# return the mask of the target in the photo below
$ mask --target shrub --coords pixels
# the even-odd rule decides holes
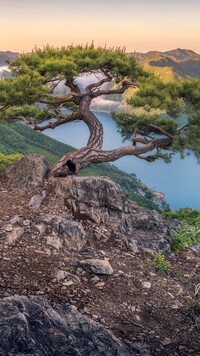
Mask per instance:
[[[170,264],[165,258],[161,251],[158,251],[155,256],[153,261],[151,261],[151,265],[155,268],[156,272],[162,272],[168,270],[170,266]]]
[[[21,154],[3,155],[5,154],[1,153],[0,154],[0,171],[4,170],[8,165],[19,159],[23,157],[23,155]]]
[[[193,209],[189,208],[182,208],[177,211],[171,212],[166,212],[161,215],[166,218],[177,219],[177,220],[185,222],[190,225],[195,226],[200,226],[200,210]]]
[[[200,226],[192,226],[187,224],[182,226],[181,226],[173,233],[172,238],[172,251],[177,252],[178,252],[186,248],[200,240]]]

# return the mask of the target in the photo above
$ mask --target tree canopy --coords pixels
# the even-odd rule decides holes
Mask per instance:
[[[189,78],[171,83],[165,83],[152,75],[148,77],[141,77],[138,81],[138,89],[127,102],[133,107],[132,111],[128,113],[114,113],[115,119],[124,138],[128,138],[133,137],[134,142],[137,142],[138,136],[143,137],[148,140],[152,137],[169,138],[169,145],[158,147],[156,153],[150,156],[144,157],[139,157],[152,161],[158,158],[163,158],[168,162],[174,153],[179,152],[184,156],[185,151],[192,150],[196,155],[199,161],[200,153],[200,80]],[[163,149],[167,149],[167,153],[163,153]],[[139,139],[138,143],[143,141]]]
[[[87,145],[81,149],[63,156],[52,170],[51,175],[62,176],[75,173],[92,163],[112,161],[126,155],[134,155],[142,159],[152,161],[158,158],[169,160],[172,154],[178,151],[183,155],[185,149],[193,150],[198,158],[200,154],[200,81],[192,79],[166,84],[141,68],[134,57],[128,55],[119,49],[94,48],[92,44],[91,46],[70,46],[66,48],[52,48],[48,46],[43,49],[36,49],[29,54],[24,54],[10,63],[11,79],[0,80],[0,121],[21,120],[25,123],[33,126],[35,130],[42,131],[48,128],[54,128],[65,123],[77,120],[83,120],[89,128],[90,134]],[[108,151],[102,150],[103,136],[103,127],[90,108],[92,100],[103,95],[124,94],[128,88],[132,88],[132,94],[128,101],[130,108],[129,112],[117,113],[112,113],[124,137],[132,137],[132,145]],[[84,88],[80,87],[77,80],[79,77],[93,74],[92,82]],[[67,88],[63,96],[56,89],[63,80]],[[181,122],[178,118],[182,113],[186,114],[185,120]],[[47,123],[41,124],[46,119]],[[109,89],[105,84],[109,84]],[[146,154],[151,151],[151,155]]]

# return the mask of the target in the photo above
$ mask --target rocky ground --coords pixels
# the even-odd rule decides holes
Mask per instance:
[[[76,312],[76,320],[86,317],[99,328],[97,334],[111,332],[114,338],[110,346],[95,346],[92,351],[85,348],[76,349],[64,346],[56,351],[52,349],[37,349],[38,353],[29,350],[24,346],[23,350],[0,349],[0,355],[121,355],[200,355],[200,291],[198,292],[200,265],[198,250],[191,249],[175,255],[170,252],[170,233],[178,225],[162,219],[157,213],[148,211],[138,207],[126,199],[119,186],[105,178],[83,178],[71,177],[42,183],[44,176],[48,170],[48,164],[42,160],[40,172],[34,180],[34,169],[29,167],[22,169],[19,164],[0,177],[1,210],[0,223],[0,294],[1,298],[0,309],[0,325],[5,325],[5,310],[7,303],[9,312],[19,301],[27,311],[23,315],[31,313],[30,299],[20,299],[16,296],[34,296],[33,301],[38,306],[44,305],[45,297],[57,313],[69,323],[69,319],[63,311],[64,306],[73,306],[71,310],[72,314]],[[165,272],[156,272],[152,262],[157,250],[163,250],[171,267]],[[105,335],[100,338],[92,336],[94,345],[102,345],[102,339],[107,340]],[[1,344],[7,334],[4,330],[0,336]],[[29,163],[24,161],[23,168]],[[31,160],[36,160],[35,155]]]

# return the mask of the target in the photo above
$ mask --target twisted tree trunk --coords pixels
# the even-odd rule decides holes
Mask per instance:
[[[49,177],[64,177],[68,175],[77,174],[81,169],[86,167],[93,163],[109,162],[114,161],[124,156],[130,155],[134,155],[141,159],[145,159],[151,161],[159,157],[159,149],[166,149],[173,143],[173,136],[161,128],[153,124],[149,125],[149,132],[146,138],[146,133],[136,128],[132,138],[133,141],[131,146],[127,146],[108,151],[102,150],[103,138],[103,127],[101,123],[90,109],[90,106],[93,99],[103,95],[123,94],[129,87],[136,87],[136,85],[128,80],[124,80],[119,88],[115,89],[103,89],[102,85],[110,82],[113,78],[106,68],[100,70],[105,77],[97,82],[89,84],[85,89],[83,94],[78,85],[74,83],[74,80],[68,81],[65,84],[70,91],[65,95],[60,95],[45,93],[40,102],[54,107],[53,111],[55,115],[54,120],[44,125],[38,125],[36,121],[27,117],[19,116],[18,118],[27,124],[32,125],[36,131],[43,131],[49,128],[53,129],[63,124],[77,120],[83,120],[89,129],[90,135],[86,146],[80,149],[67,154],[62,157],[50,171]],[[62,110],[63,106],[69,108],[71,103],[78,105],[79,110],[71,113],[64,114]],[[153,150],[157,147],[157,154],[146,157],[142,155]],[[162,138],[153,138],[149,135],[151,132],[155,133],[159,132]],[[141,135],[138,138],[137,134]]]
[[[102,150],[103,138],[103,126],[94,114],[90,111],[90,105],[93,98],[97,96],[97,93],[89,93],[83,94],[81,100],[80,98],[78,117],[87,124],[90,132],[90,136],[86,146],[80,149],[67,154],[61,157],[61,158],[52,169],[50,173],[50,177],[64,177],[68,175],[77,174],[81,169],[86,167],[93,163],[97,163],[114,161],[124,156],[131,155],[139,156],[140,155],[152,151],[156,147],[165,147],[171,145],[172,138],[169,137],[161,139],[152,139],[151,141],[145,140],[143,145],[139,146],[134,145],[130,146],[124,146],[117,149],[106,151]],[[102,90],[100,95],[105,94]]]

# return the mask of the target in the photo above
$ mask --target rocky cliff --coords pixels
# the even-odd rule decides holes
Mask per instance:
[[[62,179],[45,180],[50,167],[46,159],[37,155],[30,155],[9,167],[0,178],[1,206],[0,235],[1,266],[0,289],[0,355],[166,355],[191,355],[198,354],[198,323],[200,312],[198,301],[198,289],[200,264],[198,253],[190,250],[176,256],[171,253],[170,242],[172,232],[179,223],[162,219],[157,212],[145,210],[127,199],[119,186],[107,178],[85,177],[72,176]],[[157,251],[163,251],[170,264],[170,268],[167,272],[155,273],[154,258]]]

